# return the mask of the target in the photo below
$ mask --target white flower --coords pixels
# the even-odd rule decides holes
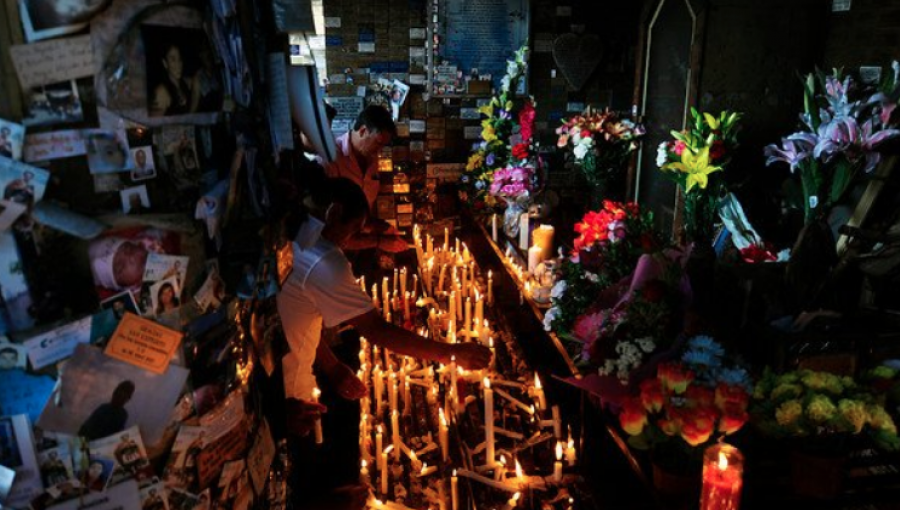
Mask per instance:
[[[543,319],[543,324],[545,331],[552,331],[552,324],[555,319],[558,312],[558,307],[552,307],[548,309]]]
[[[585,271],[585,277],[590,281],[593,283],[599,283],[600,279],[599,275],[596,274],[588,271]]]
[[[550,296],[554,299],[560,299],[565,293],[567,289],[567,282],[564,280],[560,280],[555,283],[551,289]]]
[[[647,353],[651,353],[656,347],[654,340],[650,337],[646,337],[635,340],[637,344],[643,352]]]
[[[578,145],[581,139],[581,134],[580,130],[576,130],[572,133],[571,134],[570,139],[570,143],[576,146]]]
[[[667,142],[662,142],[658,147],[657,151],[657,155],[656,162],[657,166],[660,167],[664,166],[667,162],[668,156],[667,146]]]
[[[507,75],[502,78],[501,83],[501,90],[504,92],[508,92],[510,87],[510,77]]]
[[[583,144],[577,144],[574,149],[573,152],[576,158],[576,159],[580,160],[584,158],[588,151],[588,146]]]

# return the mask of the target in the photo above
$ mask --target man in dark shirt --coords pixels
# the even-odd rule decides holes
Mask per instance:
[[[107,437],[124,430],[128,417],[128,413],[125,406],[134,394],[135,386],[131,380],[122,381],[115,389],[110,402],[102,404],[96,408],[90,416],[82,425],[78,432],[79,436],[92,440]]]

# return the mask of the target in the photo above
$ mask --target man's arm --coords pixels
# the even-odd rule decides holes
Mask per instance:
[[[352,325],[364,336],[372,342],[399,354],[436,361],[445,364],[449,364],[454,356],[459,365],[467,369],[475,370],[488,367],[491,359],[491,352],[487,347],[474,343],[467,343],[449,344],[428,340],[407,330],[384,321],[380,314],[376,309],[347,321]]]

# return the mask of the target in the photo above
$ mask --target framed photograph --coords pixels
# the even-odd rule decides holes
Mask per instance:
[[[109,5],[112,0],[93,0],[74,2],[64,2],[56,0],[19,0],[19,10],[26,38],[30,42],[80,31],[88,25],[91,18]]]
[[[83,120],[83,108],[75,80],[70,80],[63,82],[45,85],[31,89],[26,95],[27,105],[27,115],[22,122],[27,127],[31,127],[80,122]]]
[[[38,426],[46,430],[82,436],[90,440],[100,439],[123,431],[135,425],[139,426],[145,443],[153,446],[162,436],[188,375],[188,369],[172,364],[163,374],[157,374],[111,357],[92,345],[81,344],[67,363],[60,379],[61,383],[58,395],[48,401],[38,421]]]
[[[99,129],[83,130],[89,168],[92,174],[110,173],[126,171],[133,169],[133,163],[127,140],[127,136],[124,130],[115,131]]]
[[[22,150],[24,142],[25,130],[25,126],[12,122],[6,120],[0,119],[0,156],[18,160],[22,160]]]
[[[131,148],[131,159],[133,163],[133,168],[131,174],[132,181],[142,181],[155,178],[157,175],[153,154],[152,146],[144,146],[142,147],[135,147]]]
[[[130,187],[120,190],[120,194],[123,212],[126,214],[140,214],[148,211],[151,205],[146,185],[139,185],[141,186]]]
[[[222,107],[223,89],[209,40],[203,30],[187,28],[155,25],[141,25],[141,31],[146,57],[147,81],[147,108],[149,117],[173,116],[217,111]]]

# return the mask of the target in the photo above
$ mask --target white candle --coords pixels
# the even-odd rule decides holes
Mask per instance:
[[[514,485],[509,483],[499,482],[481,475],[475,472],[464,469],[458,471],[459,475],[472,479],[488,486],[513,493],[520,491],[520,486],[524,484],[524,478],[519,478],[519,485]]]
[[[417,294],[418,280],[418,275],[414,273],[413,278],[412,294],[414,298],[415,298]]]
[[[412,322],[412,319],[410,315],[409,306],[409,302],[411,298],[408,292],[403,292],[403,303],[404,317],[407,322]]]
[[[575,465],[577,460],[576,456],[576,452],[574,444],[574,440],[572,438],[570,432],[570,435],[567,446],[566,451],[566,458],[567,462],[570,467]]]
[[[418,474],[419,478],[424,477],[432,474],[436,472],[437,472],[437,466],[428,466],[427,463],[424,463],[422,468]]]
[[[489,270],[488,275],[487,288],[488,304],[491,305],[493,304],[493,290],[492,271]]]
[[[386,497],[388,493],[388,482],[389,478],[388,461],[388,455],[394,447],[389,445],[382,453],[381,456],[382,469],[381,467],[381,494]]]
[[[513,497],[508,500],[506,505],[503,510],[511,510],[517,507],[517,503],[521,496],[521,492],[516,492],[513,496]]]
[[[433,247],[434,243],[433,242],[433,238],[428,234],[426,235],[427,243],[427,258],[431,258],[433,255]]]
[[[490,467],[494,465],[495,461],[494,423],[494,417],[493,392],[490,386],[490,379],[484,378],[485,422],[486,444],[486,465]]]
[[[399,423],[399,413],[397,410],[393,410],[391,415],[392,433],[392,445],[394,448],[394,456],[396,461],[399,461],[401,450],[400,430]]]
[[[527,250],[530,245],[530,222],[529,217],[527,212],[521,215],[519,219],[520,223],[519,242],[519,246],[521,250]]]
[[[439,409],[439,441],[442,454],[442,458],[444,462],[448,462],[449,450],[449,433],[447,420],[443,409]]]
[[[369,471],[367,467],[367,461],[362,459],[361,463],[360,478],[360,483],[367,487],[368,487],[369,483]]]
[[[562,464],[563,450],[562,443],[558,441],[556,445],[556,449],[555,451],[557,460],[554,464],[554,479],[557,483],[562,481]]]
[[[373,305],[376,309],[380,308],[380,306],[377,288],[377,284],[373,284],[372,287],[372,297]]]
[[[492,216],[492,239],[495,243],[498,242],[498,217],[496,213],[495,212]]]
[[[474,316],[476,330],[480,329],[482,323],[484,319],[484,299],[482,295],[476,294],[475,309],[475,318]]]
[[[451,291],[448,303],[448,315],[451,321],[455,321],[456,317],[456,291]]]
[[[407,291],[407,271],[406,266],[400,270],[400,294],[405,295]]]
[[[541,247],[536,245],[528,248],[528,271],[533,274],[535,273],[537,266],[541,263],[541,259],[543,251]]]
[[[545,394],[543,390],[541,382],[537,373],[535,373],[535,384],[534,388],[536,395],[538,399],[538,409],[542,410],[546,409],[546,399]]]
[[[443,249],[446,253],[449,249],[449,229],[445,226],[444,233],[444,240]]]
[[[393,284],[391,288],[395,293],[398,290],[399,274],[399,269],[395,267],[393,273]]]
[[[461,414],[460,410],[460,406],[458,401],[457,386],[457,368],[455,359],[455,355],[451,359],[451,363],[449,367],[450,371],[450,388],[451,400],[453,404],[454,409],[456,410],[457,414]]]
[[[317,417],[315,421],[315,427],[314,431],[315,435],[315,444],[323,444],[323,434],[321,421],[321,417]],[[312,398],[314,403],[318,403],[321,392],[316,386],[312,392]]]
[[[446,272],[447,267],[446,264],[442,264],[441,267],[439,275],[438,286],[436,290],[438,292],[439,292],[443,289]]]
[[[451,479],[451,506],[452,510],[459,510],[458,497],[458,481],[457,472],[458,471],[454,470]]]
[[[472,305],[470,297],[466,297],[465,306],[464,324],[464,328],[471,333],[472,329],[472,322],[471,324],[472,316]]]
[[[378,424],[376,431],[376,442],[375,449],[376,455],[379,455],[383,448],[383,429],[381,424]]]
[[[460,239],[457,237],[455,240],[455,251],[454,249],[455,254],[459,255],[460,253]]]
[[[390,410],[392,413],[397,411],[398,407],[397,396],[398,387],[397,389],[397,378],[395,373],[391,370],[389,378],[389,400]]]

